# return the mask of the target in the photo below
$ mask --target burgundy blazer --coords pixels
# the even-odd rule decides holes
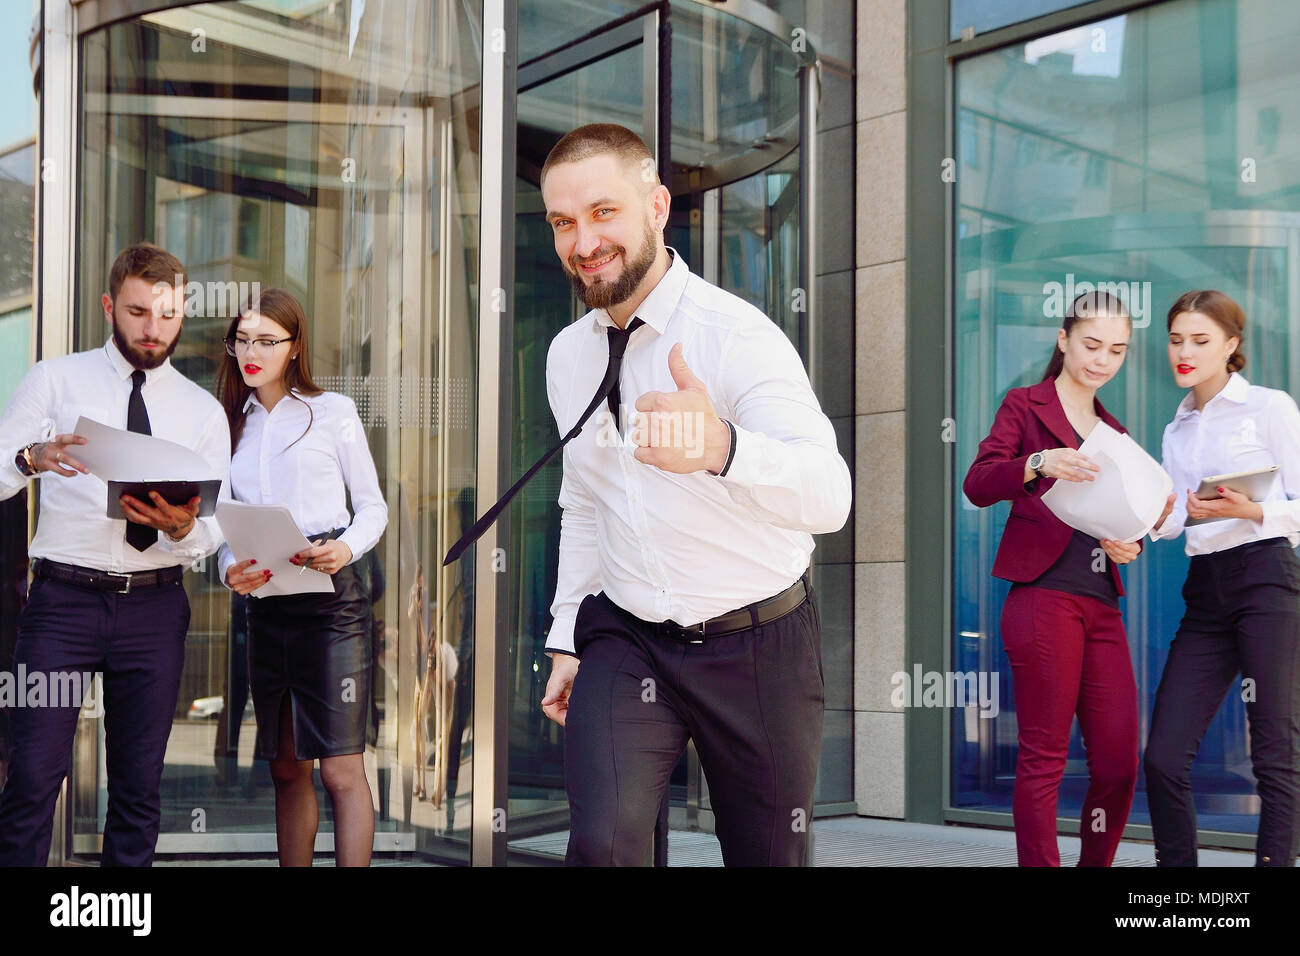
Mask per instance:
[[[1033,452],[1058,447],[1080,447],[1050,378],[1033,386],[1011,389],[1003,400],[988,436],[983,440],[965,478],[962,489],[971,502],[981,508],[1006,500],[1013,502],[992,569],[993,576],[1015,582],[1029,582],[1038,578],[1060,558],[1072,534],[1072,529],[1053,514],[1039,499],[1055,483],[1055,479],[1038,480],[1030,492],[1023,485],[1026,461]],[[1094,397],[1094,408],[1101,420],[1119,432],[1127,431]],[[1118,567],[1111,561],[1111,570],[1119,596],[1125,593]]]

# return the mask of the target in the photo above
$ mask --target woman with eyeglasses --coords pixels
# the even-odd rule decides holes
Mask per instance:
[[[1242,375],[1245,314],[1235,300],[1213,289],[1183,293],[1167,313],[1168,358],[1177,386],[1189,390],[1163,435],[1163,466],[1173,479],[1176,493],[1150,537],[1173,539],[1185,532],[1189,567],[1182,593],[1186,606],[1158,685],[1144,763],[1157,865],[1196,866],[1197,828],[1190,774],[1200,743],[1227,693],[1241,693],[1249,721],[1250,758],[1260,802],[1256,855],[1257,866],[1293,866],[1300,844],[1300,563],[1293,550],[1300,541],[1300,409],[1287,391],[1252,385]],[[1280,465],[1263,500],[1257,501],[1229,487],[1217,486],[1211,499],[1198,496],[1202,479],[1270,468]]]
[[[333,592],[261,597],[256,594],[272,573],[257,566],[256,556],[237,563],[226,545],[219,554],[219,571],[228,588],[248,596],[249,672],[261,753],[269,758],[275,790],[277,842],[281,866],[310,866],[319,818],[312,771],[316,759],[334,810],[336,859],[339,866],[369,865],[374,830],[373,799],[363,766],[372,673],[371,605],[356,561],[377,543],[387,524],[387,508],[354,401],[319,388],[311,378],[305,313],[296,298],[281,289],[265,289],[230,323],[225,341],[227,356],[218,373],[219,394],[229,420],[233,450],[229,486],[236,501],[285,505],[313,546],[292,557],[294,563],[333,575]],[[347,512],[349,494],[355,514]]]

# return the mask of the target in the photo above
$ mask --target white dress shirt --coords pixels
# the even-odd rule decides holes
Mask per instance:
[[[387,507],[354,401],[333,391],[311,396],[294,393],[279,400],[269,413],[253,393],[246,402],[244,427],[230,465],[231,492],[235,500],[256,504],[286,505],[300,531],[309,535],[346,527],[339,539],[350,547],[353,563],[378,542],[387,524]],[[222,546],[218,561],[221,581],[236,560],[227,545]],[[349,514],[346,496],[350,494],[355,516]]]
[[[845,522],[852,502],[849,469],[837,449],[833,427],[819,406],[798,353],[780,329],[757,308],[692,274],[676,253],[667,272],[635,312],[645,324],[630,335],[621,368],[622,436],[617,435],[608,407],[603,404],[563,452],[562,517],[557,588],[547,649],[571,652],[577,609],[584,596],[603,590],[614,603],[646,621],[691,625],[774,595],[794,583],[808,567],[813,547],[811,534],[837,531]],[[669,351],[681,341],[687,365],[705,384],[716,414],[736,427],[734,456],[723,477],[704,471],[677,475],[635,460],[634,423],[636,398],[649,391],[677,391],[668,366]],[[546,360],[548,398],[561,435],[568,433],[595,394],[607,368],[609,314],[597,308],[557,334]],[[704,437],[686,434],[687,445]]]
[[[1151,531],[1151,539],[1174,538],[1185,531],[1188,556],[1216,552],[1259,540],[1285,536],[1294,548],[1300,541],[1300,412],[1293,398],[1285,391],[1251,385],[1242,375],[1233,372],[1224,388],[1197,412],[1191,391],[1181,402],[1172,422],[1165,428],[1162,445],[1162,465],[1174,481],[1175,507],[1160,529]],[[1197,491],[1203,478],[1269,467],[1281,465],[1262,504],[1263,520],[1229,518],[1186,527],[1186,491]]]
[[[0,418],[0,499],[12,497],[30,480],[16,469],[15,454],[27,444],[74,432],[76,421],[83,416],[118,429],[126,429],[133,368],[110,338],[104,347],[37,362],[23,377]],[[216,550],[223,538],[214,517],[197,519],[188,536],[176,542],[160,531],[157,543],[140,552],[125,541],[126,520],[107,518],[107,483],[92,475],[66,477],[46,470],[36,477],[41,481],[38,525],[28,555],[119,574],[191,563]],[[197,452],[210,464],[212,477],[226,476],[229,462],[229,432],[224,410],[212,395],[174,369],[169,359],[157,368],[147,370],[141,391],[148,413],[152,435],[181,444]],[[76,458],[78,445],[67,452]]]

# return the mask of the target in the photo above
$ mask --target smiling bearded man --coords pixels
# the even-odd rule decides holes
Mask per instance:
[[[546,651],[553,661],[542,710],[565,729],[565,772],[572,819],[567,861],[576,865],[642,865],[648,862],[658,808],[688,739],[694,740],[709,784],[717,831],[727,865],[803,865],[807,860],[807,822],[811,817],[824,710],[819,617],[809,577],[812,535],[840,529],[851,504],[850,475],[797,352],[776,324],[754,307],[691,273],[679,254],[663,245],[671,198],[643,141],[622,127],[597,123],[570,132],[555,145],[542,170],[541,188],[558,258],[588,313],[554,337],[547,359],[548,396],[564,445],[558,575]],[[623,395],[633,402],[637,423],[627,439],[605,440],[622,422]],[[582,424],[607,403],[593,428]]]

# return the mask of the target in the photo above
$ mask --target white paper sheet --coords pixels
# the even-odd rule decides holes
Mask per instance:
[[[87,444],[69,446],[69,454],[83,463],[92,474],[104,481],[156,481],[179,480],[190,481],[219,480],[221,476],[212,473],[211,467],[198,453],[174,442],[155,437],[113,428],[83,416],[76,422],[75,433],[87,439]]]
[[[1099,421],[1079,450],[1099,467],[1093,481],[1074,482],[1058,479],[1042,497],[1043,503],[1067,525],[1099,539],[1109,539],[1132,543],[1144,537],[1159,519],[1172,486],[1172,480],[1158,463],[1129,436]]]
[[[261,597],[334,591],[330,574],[290,563],[289,558],[313,545],[297,527],[287,507],[280,505],[258,505],[227,500],[217,502],[216,518],[237,561],[253,558],[257,560],[256,568],[272,571],[271,580],[251,593],[250,597]]]

